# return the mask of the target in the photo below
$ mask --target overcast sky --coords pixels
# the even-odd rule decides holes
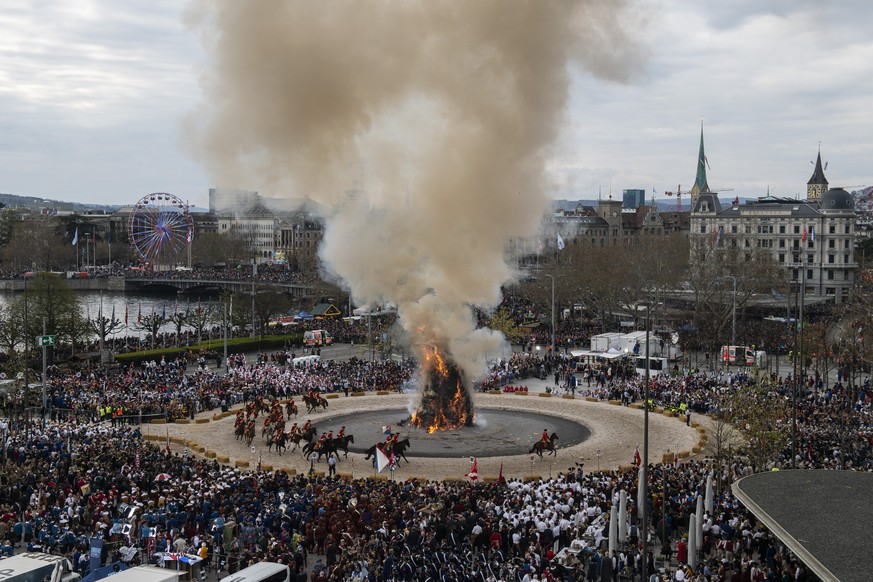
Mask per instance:
[[[873,135],[869,102],[873,101],[873,34],[869,29],[873,5],[862,0],[708,0],[704,1],[642,0],[638,4],[645,25],[638,30],[645,57],[628,84],[615,84],[577,73],[563,137],[550,158],[549,172],[554,198],[590,198],[640,187],[662,198],[664,191],[689,188],[693,184],[701,119],[705,127],[710,186],[744,196],[804,194],[819,142],[831,184],[849,187],[872,185]],[[177,0],[0,0],[0,192],[93,203],[130,204],[148,192],[165,191],[205,206],[210,180],[187,150],[180,128],[201,101],[198,80],[205,58],[198,39],[183,23],[184,4]]]

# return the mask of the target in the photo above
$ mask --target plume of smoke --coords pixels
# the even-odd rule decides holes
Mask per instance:
[[[200,29],[210,60],[202,78],[207,105],[190,120],[191,140],[215,182],[313,198],[333,209],[320,252],[326,268],[350,287],[357,304],[381,300],[396,303],[402,324],[415,344],[435,341],[445,347],[469,379],[483,372],[484,356],[501,348],[502,335],[476,328],[470,306],[492,307],[500,302],[500,286],[515,274],[503,259],[510,238],[536,234],[548,204],[542,174],[549,147],[559,131],[568,94],[571,62],[579,63],[596,75],[621,81],[633,65],[634,44],[622,36],[625,3],[594,0],[537,1],[469,0],[338,2],[221,0],[190,5],[191,22]],[[357,198],[346,195],[355,180]]]

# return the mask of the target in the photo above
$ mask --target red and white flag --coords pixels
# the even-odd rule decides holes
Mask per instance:
[[[473,457],[472,462],[472,468],[465,476],[469,478],[472,484],[478,480],[477,457]]]

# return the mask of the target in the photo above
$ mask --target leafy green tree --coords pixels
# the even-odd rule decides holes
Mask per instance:
[[[523,334],[519,328],[512,319],[507,311],[503,308],[499,308],[494,313],[489,320],[488,327],[493,330],[501,332],[506,339],[511,344],[519,344],[522,340]]]

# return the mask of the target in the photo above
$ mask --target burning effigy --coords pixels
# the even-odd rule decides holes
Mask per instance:
[[[422,381],[421,399],[416,409],[411,415],[410,424],[426,430],[430,433],[441,430],[452,430],[467,426],[472,426],[474,419],[473,403],[462,372],[438,347],[433,346],[426,349],[421,367]]]

